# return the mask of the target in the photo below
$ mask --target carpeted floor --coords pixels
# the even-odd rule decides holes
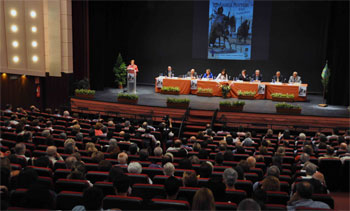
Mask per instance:
[[[194,95],[180,95],[176,96],[172,95],[166,95],[155,93],[154,86],[147,86],[143,85],[137,87],[137,94],[139,95],[139,99],[138,104],[142,105],[164,107],[166,107],[166,97],[183,98],[187,98],[191,100],[190,105],[192,109],[214,110],[219,108],[219,102],[224,99],[220,97],[202,97]],[[292,104],[299,104],[302,108],[302,115],[320,116],[339,117],[349,117],[349,112],[345,106],[336,106],[330,105],[324,108],[317,105],[322,103],[322,97],[315,95],[308,95],[308,102],[296,102]],[[270,100],[245,100],[246,104],[244,108],[244,112],[261,113],[276,113],[274,104],[278,103]],[[97,91],[95,96],[95,100],[109,102],[117,102],[117,94],[123,90],[112,88],[107,88],[103,91]],[[231,98],[229,100],[236,100],[238,99]]]
[[[333,210],[342,210],[346,211],[350,210],[350,196],[348,192],[335,192],[330,194],[333,198],[334,199],[334,203],[335,209]]]

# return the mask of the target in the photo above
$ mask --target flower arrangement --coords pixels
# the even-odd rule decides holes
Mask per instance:
[[[231,89],[231,86],[227,84],[224,84],[220,85],[220,86],[222,93],[222,94],[224,98],[228,98],[227,97]]]
[[[275,104],[275,107],[278,108],[295,109],[301,109],[301,106],[300,105],[296,105],[285,103],[287,102],[281,102],[283,103],[279,103]]]
[[[134,94],[124,93],[118,93],[118,99],[121,98],[127,99],[136,100],[138,99],[138,95]]]
[[[245,104],[245,101],[241,101],[237,100],[239,101],[220,101],[219,106],[220,106],[220,110],[223,111],[237,111],[241,112],[242,111]]]
[[[254,91],[243,91],[239,90],[238,92],[238,96],[255,96],[256,92]]]
[[[208,93],[212,94],[213,93],[213,89],[209,88],[198,88],[197,91],[197,93]]]
[[[290,94],[286,93],[288,94],[277,93],[273,93],[272,92],[271,97],[280,98],[292,98],[293,99],[294,98],[294,94]]]
[[[177,87],[163,86],[161,89],[161,93],[164,94],[169,94],[178,95],[180,93],[180,89],[181,88]]]
[[[284,102],[280,103],[275,104],[275,106],[277,113],[281,113],[294,114],[300,114],[301,112],[301,106],[299,105],[295,105]]]
[[[181,108],[185,109],[189,106],[190,100],[186,98],[167,98],[166,104],[167,102],[167,107],[176,108]]]
[[[75,89],[75,96],[83,98],[87,98],[91,99],[94,98],[95,92],[95,90],[85,89]]]

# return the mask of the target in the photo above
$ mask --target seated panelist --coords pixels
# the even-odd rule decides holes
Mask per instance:
[[[174,72],[171,66],[168,66],[167,70],[164,75],[164,76],[168,77],[172,77],[174,74]]]
[[[212,74],[210,69],[206,69],[206,73],[202,76],[202,79],[213,79],[213,74]]]
[[[228,80],[228,76],[226,72],[226,71],[225,67],[223,70],[222,68],[221,74],[220,72],[216,78],[216,80]]]
[[[251,78],[253,81],[257,81],[261,82],[263,80],[262,75],[261,73],[260,75],[260,71],[258,68],[256,71],[255,69],[255,73],[254,73]]]
[[[278,83],[283,83],[285,79],[284,78],[281,74],[280,71],[277,71],[275,75],[273,76],[272,81]]]
[[[188,71],[186,76],[189,78],[194,79],[198,78],[198,76],[196,72],[195,73],[195,69],[191,69],[189,72]]]
[[[291,83],[301,83],[301,77],[297,75],[299,74],[295,71],[295,73],[294,71],[292,77],[291,75],[288,82]]]
[[[247,69],[243,69],[240,74],[239,73],[238,79],[244,81],[250,81],[250,77],[247,75],[246,70]]]

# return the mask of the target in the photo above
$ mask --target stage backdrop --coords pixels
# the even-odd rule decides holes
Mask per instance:
[[[246,68],[251,75],[257,67],[261,70],[264,80],[269,81],[276,70],[280,70],[285,77],[289,77],[293,71],[298,71],[302,78],[303,82],[309,84],[308,92],[322,92],[320,77],[321,71],[325,63],[329,25],[329,21],[332,21],[336,13],[332,12],[331,3],[326,1],[315,2],[293,1],[271,1],[271,19],[269,35],[269,52],[266,60],[252,60],[248,61],[238,60],[193,59],[192,54],[192,49],[194,13],[194,2],[156,1],[139,2],[131,1],[109,1],[105,2],[91,1],[89,5],[90,57],[90,77],[92,88],[101,90],[105,87],[115,87],[112,69],[118,53],[122,53],[125,60],[135,59],[140,71],[138,75],[138,83],[154,84],[154,79],[160,72],[164,72],[169,64],[173,66],[176,75],[184,74],[191,68],[195,68],[198,73],[203,73],[206,68],[211,68],[214,74],[218,73],[221,68],[226,68],[230,75],[238,75],[242,68]],[[348,82],[348,78],[339,78],[344,84]],[[335,70],[340,74],[348,70]],[[350,27],[343,24],[339,27]]]

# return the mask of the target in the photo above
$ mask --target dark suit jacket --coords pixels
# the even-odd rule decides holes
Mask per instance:
[[[244,78],[242,74],[239,74],[238,79],[244,81],[250,81],[250,79],[249,75],[246,74]]]
[[[187,73],[187,77],[191,77],[191,72],[189,70]],[[198,76],[196,72],[194,72],[193,76],[196,78],[198,78]]]
[[[281,74],[279,77],[279,82],[283,83],[284,82],[284,78]],[[276,82],[277,82],[277,77],[275,74],[272,79]]]
[[[256,75],[254,73],[251,78],[252,80],[256,80],[263,81],[262,74],[260,74],[256,79]]]
[[[169,77],[168,72],[169,71],[165,71],[164,73],[164,77],[165,76]],[[169,74],[174,74],[175,75],[173,70],[169,72],[171,73]]]

